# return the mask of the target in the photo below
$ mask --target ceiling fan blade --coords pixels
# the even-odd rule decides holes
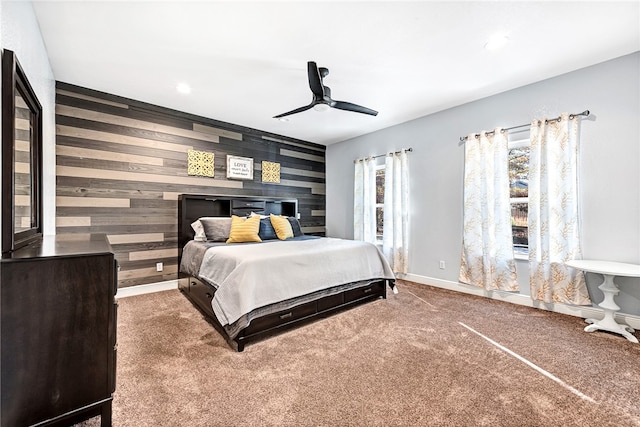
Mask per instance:
[[[361,113],[375,116],[379,113],[377,111],[355,104],[347,102],[341,101],[333,101],[330,105],[331,107],[343,110]]]
[[[272,118],[279,118],[294,114],[305,111],[310,109],[314,106],[314,102],[310,104],[284,113],[275,116]]]
[[[320,74],[317,66],[315,62],[309,60],[308,65],[308,77],[310,89],[317,99],[324,99],[324,91]]]

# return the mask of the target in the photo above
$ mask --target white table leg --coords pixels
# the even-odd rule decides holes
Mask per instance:
[[[587,332],[592,332],[598,330],[603,330],[615,333],[621,334],[631,342],[638,343],[637,338],[631,334],[634,330],[628,326],[617,323],[614,318],[615,312],[619,311],[620,307],[615,303],[614,298],[619,292],[619,288],[615,284],[613,280],[614,276],[610,275],[604,274],[604,282],[598,287],[604,293],[604,299],[599,305],[604,311],[604,318],[600,320],[594,319],[586,319],[587,323],[592,323],[583,329]]]

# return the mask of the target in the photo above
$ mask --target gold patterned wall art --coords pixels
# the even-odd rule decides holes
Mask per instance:
[[[262,161],[262,183],[280,183],[280,163],[271,162],[267,161]]]
[[[207,177],[214,177],[214,153],[211,153],[194,150],[187,150],[188,158],[188,175],[202,176]]]

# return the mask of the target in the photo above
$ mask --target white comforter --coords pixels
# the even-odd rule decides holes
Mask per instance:
[[[328,288],[358,281],[376,279],[395,279],[386,259],[374,245],[366,242],[329,238],[318,239],[285,241],[268,241],[257,244],[245,244],[218,246],[207,249],[200,268],[199,276],[217,287],[212,303],[213,310],[221,324],[225,326],[234,322],[254,309]]]

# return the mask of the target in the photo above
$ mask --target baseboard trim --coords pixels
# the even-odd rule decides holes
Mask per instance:
[[[547,304],[532,300],[529,296],[520,294],[503,291],[489,291],[473,286],[461,283],[413,274],[406,274],[399,278],[422,284],[450,290],[484,297],[530,307],[554,312],[584,318],[603,318],[604,312],[601,308],[592,306],[575,306],[558,303]],[[626,324],[635,329],[640,329],[640,317],[638,316],[618,312],[615,316],[616,320]]]
[[[131,287],[119,288],[115,296],[117,299],[122,298],[169,290],[176,289],[178,288],[178,280],[169,280],[171,281],[166,281],[148,284],[132,286]]]

